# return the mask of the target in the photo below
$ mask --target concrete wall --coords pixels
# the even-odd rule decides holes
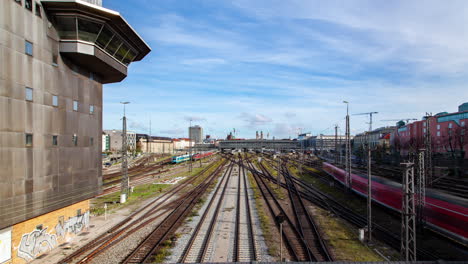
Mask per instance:
[[[45,13],[40,17],[25,8],[12,0],[2,0],[0,7],[0,166],[0,229],[87,199],[98,193],[102,182],[101,170],[102,96],[102,84],[89,78],[89,74],[84,69],[76,68],[72,72],[71,65],[59,56],[57,67],[52,64],[52,54],[58,54],[58,38],[54,28],[49,26]],[[33,43],[33,56],[25,55],[25,39]],[[25,87],[33,88],[33,102],[25,101]],[[33,146],[26,146],[25,141],[26,133],[33,134]],[[52,106],[52,95],[58,95],[58,107]],[[58,135],[58,146],[52,146],[52,135]],[[73,100],[79,101],[79,111],[73,111]],[[78,139],[76,147],[72,140],[74,133]],[[89,113],[89,105],[94,105],[94,114]]]

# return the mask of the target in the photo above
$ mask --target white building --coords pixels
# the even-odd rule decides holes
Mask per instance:
[[[104,131],[110,138],[109,150],[112,151],[121,151],[122,147],[122,130],[104,130]],[[132,131],[127,131],[127,145],[129,150],[135,150],[136,148],[136,133]]]

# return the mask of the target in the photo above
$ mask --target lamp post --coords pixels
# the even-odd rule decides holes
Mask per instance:
[[[347,105],[346,118],[346,159],[345,164],[346,162],[345,168],[346,166],[346,186],[349,191],[352,187],[351,168],[351,155],[350,134],[350,128],[349,107],[349,102],[347,101],[342,101]]]
[[[190,158],[189,165],[189,172],[192,172],[192,139],[191,135],[190,131],[191,133],[192,122],[192,118],[190,118],[189,133],[189,160]]]
[[[126,117],[126,105],[130,103],[131,102],[124,101],[126,102],[121,102],[119,103],[123,104],[124,109],[123,114],[123,118],[122,145],[122,172],[121,191],[120,202],[125,203],[127,198],[129,185],[128,171],[127,156],[127,138]]]

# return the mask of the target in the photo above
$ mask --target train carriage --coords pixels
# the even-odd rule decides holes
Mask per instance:
[[[427,189],[426,194],[426,204],[424,210],[425,219],[428,226],[433,230],[465,245],[468,244],[468,200],[438,191],[431,189]],[[376,202],[384,206],[393,210],[400,211],[402,204],[402,185],[389,179],[377,176],[372,176],[372,199]],[[352,173],[352,187],[353,191],[362,196],[367,197],[367,175]],[[324,171],[344,185],[346,172],[342,169],[324,161],[323,166]]]

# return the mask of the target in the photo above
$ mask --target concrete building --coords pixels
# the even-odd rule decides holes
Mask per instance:
[[[342,148],[345,144],[346,139],[345,135],[337,135],[337,137],[335,140],[335,135],[327,135],[321,134],[317,136],[312,136],[305,140],[305,148],[307,149],[311,149],[317,151],[334,151],[335,149],[335,143],[340,149],[340,145]],[[351,136],[352,140],[353,136]]]
[[[102,136],[102,152],[105,152],[110,151],[110,136],[107,134],[103,133]]]
[[[110,151],[115,152],[115,151],[120,152],[122,149],[122,130],[104,130],[104,131],[108,136],[109,134],[110,142]],[[131,131],[127,131],[127,142],[128,150],[132,151],[136,149],[137,134],[136,133]]]
[[[190,127],[189,128],[189,138],[196,143],[202,143],[203,141],[203,128],[197,125],[194,126]]]
[[[1,0],[0,7],[0,189],[0,263],[26,263],[74,237],[89,226],[89,200],[101,191],[102,179],[101,167],[102,133],[102,84],[122,81],[127,76],[127,67],[131,62],[140,60],[150,52],[150,48],[117,12],[103,8],[100,1],[68,0]]]
[[[362,148],[369,143],[372,150],[380,146],[390,147],[390,137],[389,135],[395,131],[396,127],[393,126],[389,127],[383,127],[375,129],[370,132],[366,132],[358,134],[353,138],[353,143],[352,145],[354,150]]]
[[[188,151],[189,147],[192,146],[192,148],[195,144],[195,142],[190,142],[190,139],[186,138],[181,138],[177,139],[173,139],[174,147],[175,150],[178,151]]]
[[[138,148],[140,148],[143,153],[156,153],[160,154],[167,153],[171,154],[174,153],[174,145],[172,141],[173,140],[161,139],[156,139],[148,140],[148,138],[143,137],[138,140],[137,144]]]
[[[261,139],[257,140],[251,139],[246,140],[225,140],[219,141],[218,148],[222,150],[227,149],[225,150],[234,149],[251,149],[255,150],[270,149],[296,149],[300,148],[299,141],[287,140],[263,140]]]

